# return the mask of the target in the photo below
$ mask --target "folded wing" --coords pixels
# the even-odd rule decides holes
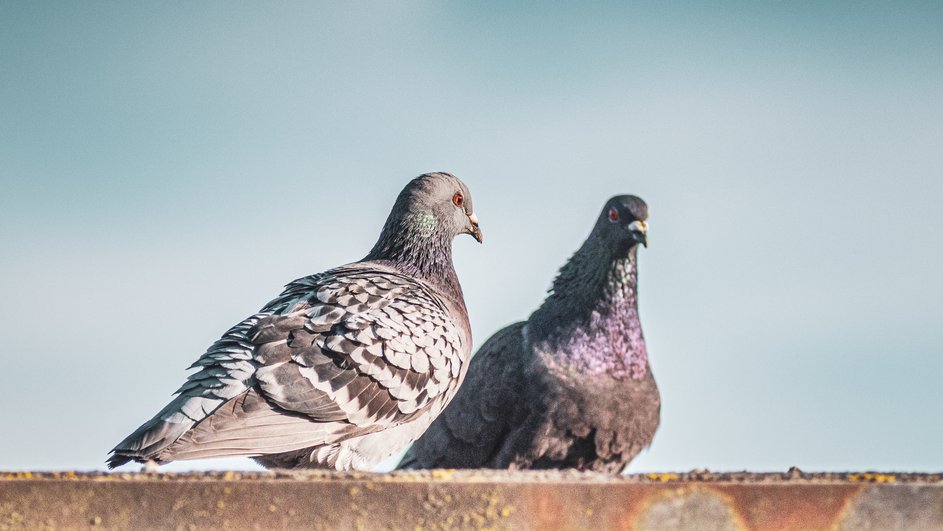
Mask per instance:
[[[456,389],[466,357],[465,337],[443,303],[428,286],[390,270],[357,264],[302,278],[287,286],[284,292],[261,311],[230,330],[193,365],[202,368],[182,386],[176,399],[114,449],[108,465],[116,466],[132,459],[164,461],[231,455],[261,456],[323,445],[401,425],[442,404]]]

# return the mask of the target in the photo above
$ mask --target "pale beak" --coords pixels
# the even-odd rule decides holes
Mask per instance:
[[[641,243],[643,246],[647,247],[648,237],[647,239],[648,225],[645,221],[637,220],[627,225],[627,229],[631,234],[632,238],[637,242]]]
[[[471,235],[480,243],[482,243],[483,239],[482,233],[479,227],[477,215],[473,213],[468,216],[470,222],[470,226],[467,230],[467,233]]]

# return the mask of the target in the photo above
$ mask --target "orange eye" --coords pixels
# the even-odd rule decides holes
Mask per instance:
[[[464,203],[464,198],[462,194],[460,193],[455,193],[453,196],[452,201],[454,205],[458,207],[462,207]]]
[[[619,219],[619,214],[617,210],[613,207],[611,207],[608,213],[608,217],[611,222],[617,222]]]

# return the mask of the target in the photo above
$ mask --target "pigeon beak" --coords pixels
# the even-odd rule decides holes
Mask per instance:
[[[647,247],[648,239],[647,235],[648,229],[648,224],[644,221],[637,220],[627,225],[627,229],[630,233],[633,240]]]
[[[483,239],[482,233],[479,227],[478,222],[478,217],[473,213],[468,216],[471,226],[467,229],[467,233],[471,235],[480,243],[482,243]]]

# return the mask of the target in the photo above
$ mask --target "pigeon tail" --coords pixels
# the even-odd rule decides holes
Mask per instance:
[[[153,418],[141,426],[112,449],[112,454],[107,460],[108,467],[112,469],[132,461],[145,462],[152,460],[159,463],[163,461],[162,453],[198,422],[184,411],[203,411],[202,418],[220,406],[224,401],[220,399],[180,395]]]

